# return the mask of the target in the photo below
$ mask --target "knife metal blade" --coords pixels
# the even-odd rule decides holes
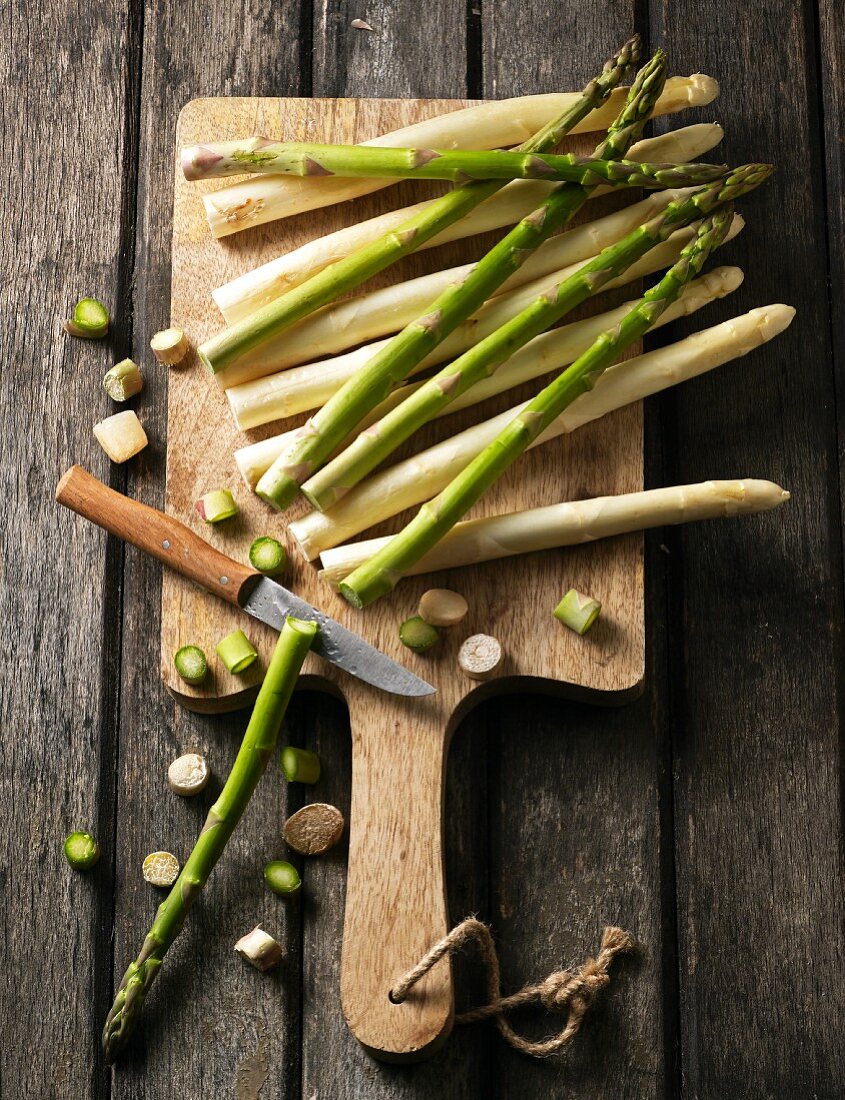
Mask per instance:
[[[340,668],[374,686],[394,694],[410,697],[419,697],[435,694],[435,688],[335,621],[286,589],[276,581],[263,576],[239,603],[243,611],[280,632],[287,616],[317,621],[319,631],[311,650]]]

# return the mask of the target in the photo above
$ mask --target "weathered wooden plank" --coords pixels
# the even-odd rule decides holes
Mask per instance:
[[[749,228],[730,250],[748,273],[743,289],[717,309],[721,317],[769,301],[787,301],[799,308],[795,323],[765,351],[676,393],[669,470],[676,480],[749,474],[782,480],[794,493],[792,503],[777,516],[685,529],[667,539],[678,575],[672,589],[676,841],[683,1089],[686,1095],[839,1096],[845,1081],[840,1026],[843,981],[841,860],[842,834],[838,803],[839,680],[842,663],[842,584],[825,240],[823,172],[815,91],[812,5],[786,1],[732,8],[730,20],[713,19],[702,36],[699,7],[682,0],[655,11],[653,28],[678,64],[702,67],[722,80],[719,116],[726,124],[725,156],[731,161],[770,157],[778,164],[775,179],[745,204]]]
[[[110,477],[107,460],[91,436],[92,422],[111,411],[99,379],[125,349],[125,328],[118,322],[108,340],[95,343],[67,338],[60,323],[80,296],[99,295],[120,315],[125,272],[120,253],[125,207],[126,118],[131,102],[128,80],[137,56],[137,41],[124,4],[108,1],[88,11],[60,0],[34,18],[24,3],[6,5],[0,63],[3,139],[13,151],[0,168],[4,201],[10,214],[0,247],[0,302],[5,320],[0,329],[0,434],[3,438],[2,617],[12,646],[2,689],[2,799],[5,827],[2,866],[5,961],[0,996],[4,1026],[0,1091],[12,1097],[105,1096],[106,1086],[98,1056],[98,1022],[104,1008],[110,961],[111,872],[116,683],[120,630],[119,556],[100,533],[58,509],[52,495],[60,473],[73,461],[84,460],[100,477]],[[80,827],[98,835],[104,858],[90,875],[72,873],[61,854],[64,835]],[[99,140],[98,171],[85,162],[92,132]]]
[[[356,1097],[427,1096],[460,1097],[486,1094],[486,1037],[476,1034],[455,1036],[429,1064],[413,1067],[385,1066],[372,1061],[349,1034],[341,1013],[338,992],[346,863],[336,860],[310,861],[305,869],[303,988],[303,1096]],[[313,91],[315,95],[456,96],[467,94],[464,7],[440,1],[426,5],[424,14],[411,0],[399,0],[366,15],[375,33],[353,29],[349,23],[362,12],[354,4],[318,4],[315,9]],[[483,905],[486,892],[486,831],[484,827],[486,756],[485,712],[472,716],[458,731],[448,765],[446,860],[451,917],[456,920]],[[347,791],[351,780],[348,720],[340,724],[340,707],[329,721],[318,722],[310,735],[327,764],[332,793]]]
[[[299,1096],[299,912],[267,892],[260,875],[265,862],[278,854],[288,792],[274,761],[244,820],[165,965],[149,1002],[141,1034],[113,1073],[114,1097],[170,1097],[177,1081],[192,1096],[236,1096],[245,1100]],[[167,370],[153,361],[148,344],[151,335],[169,322],[173,147],[177,115],[188,99],[207,94],[295,94],[308,89],[299,54],[303,6],[294,0],[282,6],[247,3],[155,3],[146,8],[138,165],[138,206],[133,346],[137,360],[145,365],[146,387],[138,409],[153,442],[142,463],[132,466],[128,492],[158,507],[163,501]],[[161,685],[159,665],[160,568],[130,548],[126,553],[125,596],[116,858],[118,875],[115,903],[115,981],[136,952],[160,898],[140,879],[140,861],[151,848],[166,847],[184,859],[193,844],[206,810],[232,762],[247,715],[202,719],[175,706]],[[215,775],[207,793],[194,801],[180,800],[166,789],[166,766],[177,754],[194,749],[206,753]],[[270,978],[260,975],[231,953],[234,942],[259,921],[285,944],[286,961]]]
[[[597,951],[603,925],[619,924],[633,931],[642,945],[636,960],[618,963],[612,990],[590,1015],[567,1060],[534,1061],[495,1041],[493,1077],[500,1097],[621,1096],[642,1097],[662,1094],[664,1086],[663,901],[660,806],[667,789],[657,711],[665,674],[655,656],[663,651],[658,636],[661,595],[660,561],[651,552],[647,588],[649,665],[644,699],[618,710],[519,697],[501,706],[492,750],[490,803],[492,819],[489,916],[499,943],[505,988],[510,991]],[[636,28],[635,5],[622,1],[590,8],[502,1],[482,6],[484,94],[497,97],[580,85]],[[560,555],[561,592],[578,582],[576,557]],[[524,1018],[530,1034],[550,1034],[561,1021],[541,1015],[537,1022]]]

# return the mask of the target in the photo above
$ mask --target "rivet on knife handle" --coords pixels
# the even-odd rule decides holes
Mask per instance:
[[[155,509],[112,490],[79,466],[73,466],[62,477],[57,487],[56,498],[58,502],[156,558],[182,575],[194,581],[210,592],[236,605],[245,585],[254,583],[260,574],[220,553],[179,521]]]

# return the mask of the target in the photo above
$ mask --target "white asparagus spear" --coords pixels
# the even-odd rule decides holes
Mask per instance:
[[[312,361],[318,356],[332,354],[398,330],[424,313],[446,288],[463,280],[475,264],[468,263],[398,283],[327,306],[296,324],[213,377],[223,389],[262,378],[295,365]],[[499,289],[499,293],[439,345],[436,355],[466,342],[468,333],[479,339],[477,319],[508,293],[523,308],[554,279],[558,279],[562,268],[574,269],[658,213],[672,200],[690,193],[692,189],[659,191],[641,202],[547,240]]]
[[[524,141],[567,109],[582,93],[563,92],[487,102],[430,119],[382,135],[361,144],[391,147],[490,149],[514,145]],[[390,186],[395,180],[342,179],[335,177],[302,179],[279,176],[265,176],[229,185],[203,196],[205,211],[213,237],[219,238],[268,222],[351,199]],[[718,83],[712,78],[699,73],[688,77],[671,77],[655,107],[654,117],[709,103],[718,95]],[[617,88],[604,104],[573,129],[572,133],[589,132],[606,128],[617,114],[629,89]]]
[[[414,575],[561,547],[577,545],[628,532],[719,517],[751,514],[773,509],[790,499],[790,493],[770,481],[757,479],[710,481],[553,505],[499,516],[480,518],[459,523],[443,540],[408,571]],[[335,589],[341,580],[389,541],[390,535],[326,550],[321,554],[321,577]]]
[[[432,199],[407,207],[396,209],[313,240],[213,290],[212,295],[226,322],[231,324],[283,294],[337,261],[394,229],[429,205]],[[514,224],[544,201],[556,184],[534,180],[516,180],[420,247],[426,249]],[[699,123],[637,142],[630,150],[626,159],[664,163],[686,163],[698,160],[722,140],[723,128],[716,123]],[[591,192],[590,198],[606,193],[611,188],[598,188]]]
[[[489,378],[481,381],[437,415],[447,415],[495,393],[502,392],[531,378],[538,377],[571,361],[589,347],[597,336],[611,328],[630,310],[632,303],[627,302],[614,309],[542,334],[520,349]],[[719,267],[685,286],[679,299],[658,318],[655,327],[660,327],[681,316],[691,314],[716,299],[731,293],[742,283],[742,271],[735,267]],[[235,450],[236,463],[248,486],[253,490],[262,475],[296,436],[298,429],[294,429]],[[349,437],[350,441],[357,433],[382,416],[421,383],[417,382],[399,388],[371,412]]]
[[[751,311],[667,346],[619,363],[605,371],[593,390],[578,399],[531,446],[536,446],[571,431],[618,408],[696,376],[747,353],[776,336],[790,324],[796,310],[786,305],[774,304]],[[435,495],[514,418],[524,405],[519,405],[372,476],[351,491],[327,513],[311,512],[290,524],[288,529],[304,556],[309,560],[374,525]]]

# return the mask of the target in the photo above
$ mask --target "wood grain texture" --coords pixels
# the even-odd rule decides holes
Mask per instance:
[[[110,1076],[115,1100],[171,1098],[181,1082],[186,1095],[244,1100],[292,1100],[299,1097],[300,1001],[300,918],[297,906],[287,906],[268,892],[260,872],[266,860],[282,855],[281,827],[289,807],[289,789],[272,765],[187,925],[146,1010],[139,1033]],[[152,444],[128,470],[127,492],[160,509],[164,501],[168,369],[154,363],[148,339],[170,321],[173,147],[179,110],[192,96],[211,94],[307,94],[310,87],[299,44],[308,20],[298,0],[230,0],[208,4],[190,0],[149,0],[143,8],[143,57],[137,68],[140,86],[137,149],[126,169],[136,174],[137,218],[125,246],[134,253],[132,353],[145,369],[145,390],[137,403]],[[159,656],[161,566],[131,547],[125,552],[125,568],[116,851],[117,879],[114,901],[114,982],[119,981],[127,961],[136,954],[160,898],[142,880],[138,869],[146,852],[163,845],[184,858],[196,838],[205,814],[233,759],[247,716],[212,719],[178,708],[160,683]],[[278,976],[265,979],[233,954],[234,942],[259,921],[282,942],[286,953]],[[166,768],[177,755],[193,749],[206,755],[214,774],[207,790],[194,802],[172,797],[166,787]]]
[[[606,699],[629,697],[640,689],[643,662],[642,541],[629,536],[567,554],[568,567],[577,568],[581,586],[615,611],[602,619],[586,645],[540,610],[554,608],[563,582],[560,557],[554,554],[448,572],[442,583],[473,595],[473,612],[423,663],[400,645],[396,625],[413,612],[427,578],[411,578],[395,593],[361,615],[319,581],[315,568],[293,554],[293,590],[403,663],[414,666],[439,689],[434,700],[403,700],[382,696],[310,657],[305,670],[328,677],[343,692],[352,711],[353,795],[342,987],[343,1010],[354,1033],[367,1048],[388,1058],[418,1057],[433,1050],[450,1028],[452,991],[448,964],[439,966],[404,1006],[392,1005],[387,996],[392,982],[447,931],[441,841],[444,761],[457,707],[478,689],[457,669],[456,650],[463,638],[482,630],[501,637],[509,654],[497,687],[506,682],[567,685],[571,691]],[[172,372],[169,391],[167,507],[233,557],[245,559],[251,540],[266,532],[284,538],[283,520],[242,491],[238,522],[213,531],[192,516],[192,502],[212,487],[234,484],[233,450],[244,441],[231,423],[225,396],[207,374],[191,366]],[[527,454],[470,514],[483,515],[584,496],[631,491],[642,486],[641,409],[635,405]],[[177,145],[192,144],[213,133],[223,138],[245,133],[304,135],[350,143],[464,105],[464,100],[196,100],[181,112]],[[227,250],[208,237],[200,196],[220,183],[189,184],[176,172],[172,317],[197,344],[218,327],[208,300],[211,288],[314,236],[314,214],[251,230]],[[216,640],[242,624],[239,614],[171,573],[163,580],[162,671],[168,688],[189,705],[217,700],[223,708],[242,700],[244,687],[260,680],[260,669],[237,678],[216,666],[211,683],[187,692],[172,668],[172,654],[188,641],[211,653]],[[466,242],[411,258],[405,268],[416,272],[466,259]],[[485,404],[432,425],[427,439],[444,437],[491,413]],[[398,200],[388,192],[356,201],[352,217],[370,217]],[[319,212],[323,231],[345,224],[350,212],[335,206]],[[266,661],[274,634],[252,622],[248,633]],[[505,408],[524,395],[511,392],[496,403]],[[589,150],[594,142],[578,139],[577,151]],[[378,286],[398,275],[393,270],[376,280]],[[278,423],[276,431],[303,420]]]
[[[778,523],[762,517],[718,526],[678,529],[667,542],[673,563],[671,610],[676,847],[683,1089],[690,1096],[738,1095],[835,1097],[841,1094],[845,1078],[840,1030],[843,986],[841,861],[843,841],[838,791],[841,728],[842,586],[834,400],[826,284],[823,171],[814,83],[806,78],[813,65],[812,6],[787,1],[735,8],[730,22],[711,21],[707,36],[688,37],[701,10],[683,0],[663,9],[654,31],[678,63],[720,67],[728,161],[771,156],[778,166],[774,179],[746,203],[748,226],[740,245],[747,278],[732,304],[719,303],[719,314],[770,301],[789,301],[799,309],[794,325],[761,355],[749,358],[738,373],[705,379],[673,396],[668,476],[674,481],[741,470],[776,478],[793,492],[792,504]],[[779,93],[774,101],[747,59],[777,56]]]
[[[11,1097],[105,1097],[107,1088],[98,1053],[99,1019],[107,1007],[113,847],[112,835],[116,692],[120,631],[120,555],[101,533],[58,509],[51,494],[62,468],[83,455],[101,477],[109,477],[108,462],[90,433],[93,423],[111,410],[99,383],[106,370],[127,352],[121,293],[127,275],[120,251],[124,232],[128,73],[137,45],[123,4],[107,1],[81,16],[77,5],[60,1],[34,19],[23,3],[5,4],[0,61],[2,134],[14,153],[2,160],[0,184],[8,214],[0,242],[0,364],[3,514],[0,559],[0,606],[8,638],[1,696],[3,850],[0,869],[5,957],[0,991],[4,1036],[0,1058],[0,1092]],[[68,339],[61,325],[80,297],[101,295],[118,318],[107,341]],[[90,874],[73,874],[61,854],[64,837],[77,828],[97,834],[104,854]],[[94,125],[100,135],[102,162],[96,176],[78,155]],[[50,157],[23,152],[33,139]]]

